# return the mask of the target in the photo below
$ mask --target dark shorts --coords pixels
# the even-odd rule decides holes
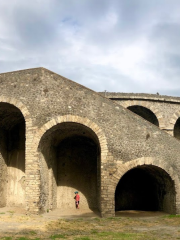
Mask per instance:
[[[79,201],[76,201],[76,204],[79,204]]]

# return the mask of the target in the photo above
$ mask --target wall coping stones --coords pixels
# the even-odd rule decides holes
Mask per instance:
[[[180,103],[180,97],[175,97],[163,95],[152,94],[140,93],[129,93],[111,92],[98,92],[103,96],[104,96],[113,100],[128,100],[132,99],[139,100],[149,100],[154,101],[167,102]]]

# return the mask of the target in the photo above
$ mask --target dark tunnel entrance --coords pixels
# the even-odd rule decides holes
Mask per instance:
[[[45,133],[40,142],[39,149],[41,153],[41,210],[60,208],[58,209],[68,209],[75,208],[74,199],[74,191],[78,190],[80,195],[80,205],[82,209],[98,210],[100,205],[100,165],[100,149],[98,139],[94,132],[89,128],[81,124],[68,122],[70,123],[62,123],[57,125]]]
[[[180,140],[180,118],[178,118],[175,124],[174,129],[174,137]]]
[[[132,106],[128,107],[129,110],[140,116],[146,120],[157,126],[159,126],[159,124],[158,120],[156,116],[152,111],[145,107],[136,105],[134,106]]]
[[[0,207],[9,206],[25,206],[25,120],[20,110],[14,106],[10,104],[6,103],[0,103],[0,196],[1,194],[0,201]]]
[[[128,171],[120,180],[116,188],[115,197],[115,211],[128,210],[154,211],[161,211],[173,214],[175,213],[175,188],[173,180],[170,177],[164,170],[158,167],[150,165],[142,165],[144,166],[139,166],[133,169]]]

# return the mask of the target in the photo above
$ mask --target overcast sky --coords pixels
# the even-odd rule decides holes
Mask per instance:
[[[96,91],[128,92],[141,93],[157,93],[176,96],[180,96],[180,0],[30,0],[0,0],[0,73],[22,69],[38,67],[44,67],[92,89]]]

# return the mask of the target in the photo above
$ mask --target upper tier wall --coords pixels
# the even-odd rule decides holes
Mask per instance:
[[[118,104],[126,108],[127,108],[131,106],[141,106],[146,108],[150,110],[154,113],[157,118],[159,122],[159,127],[167,132],[173,136],[174,136],[174,128],[177,121],[180,116],[180,97],[175,97],[162,95],[154,94],[146,94],[140,93],[142,94],[132,93],[121,93],[105,92],[101,92],[100,94],[112,100]]]

